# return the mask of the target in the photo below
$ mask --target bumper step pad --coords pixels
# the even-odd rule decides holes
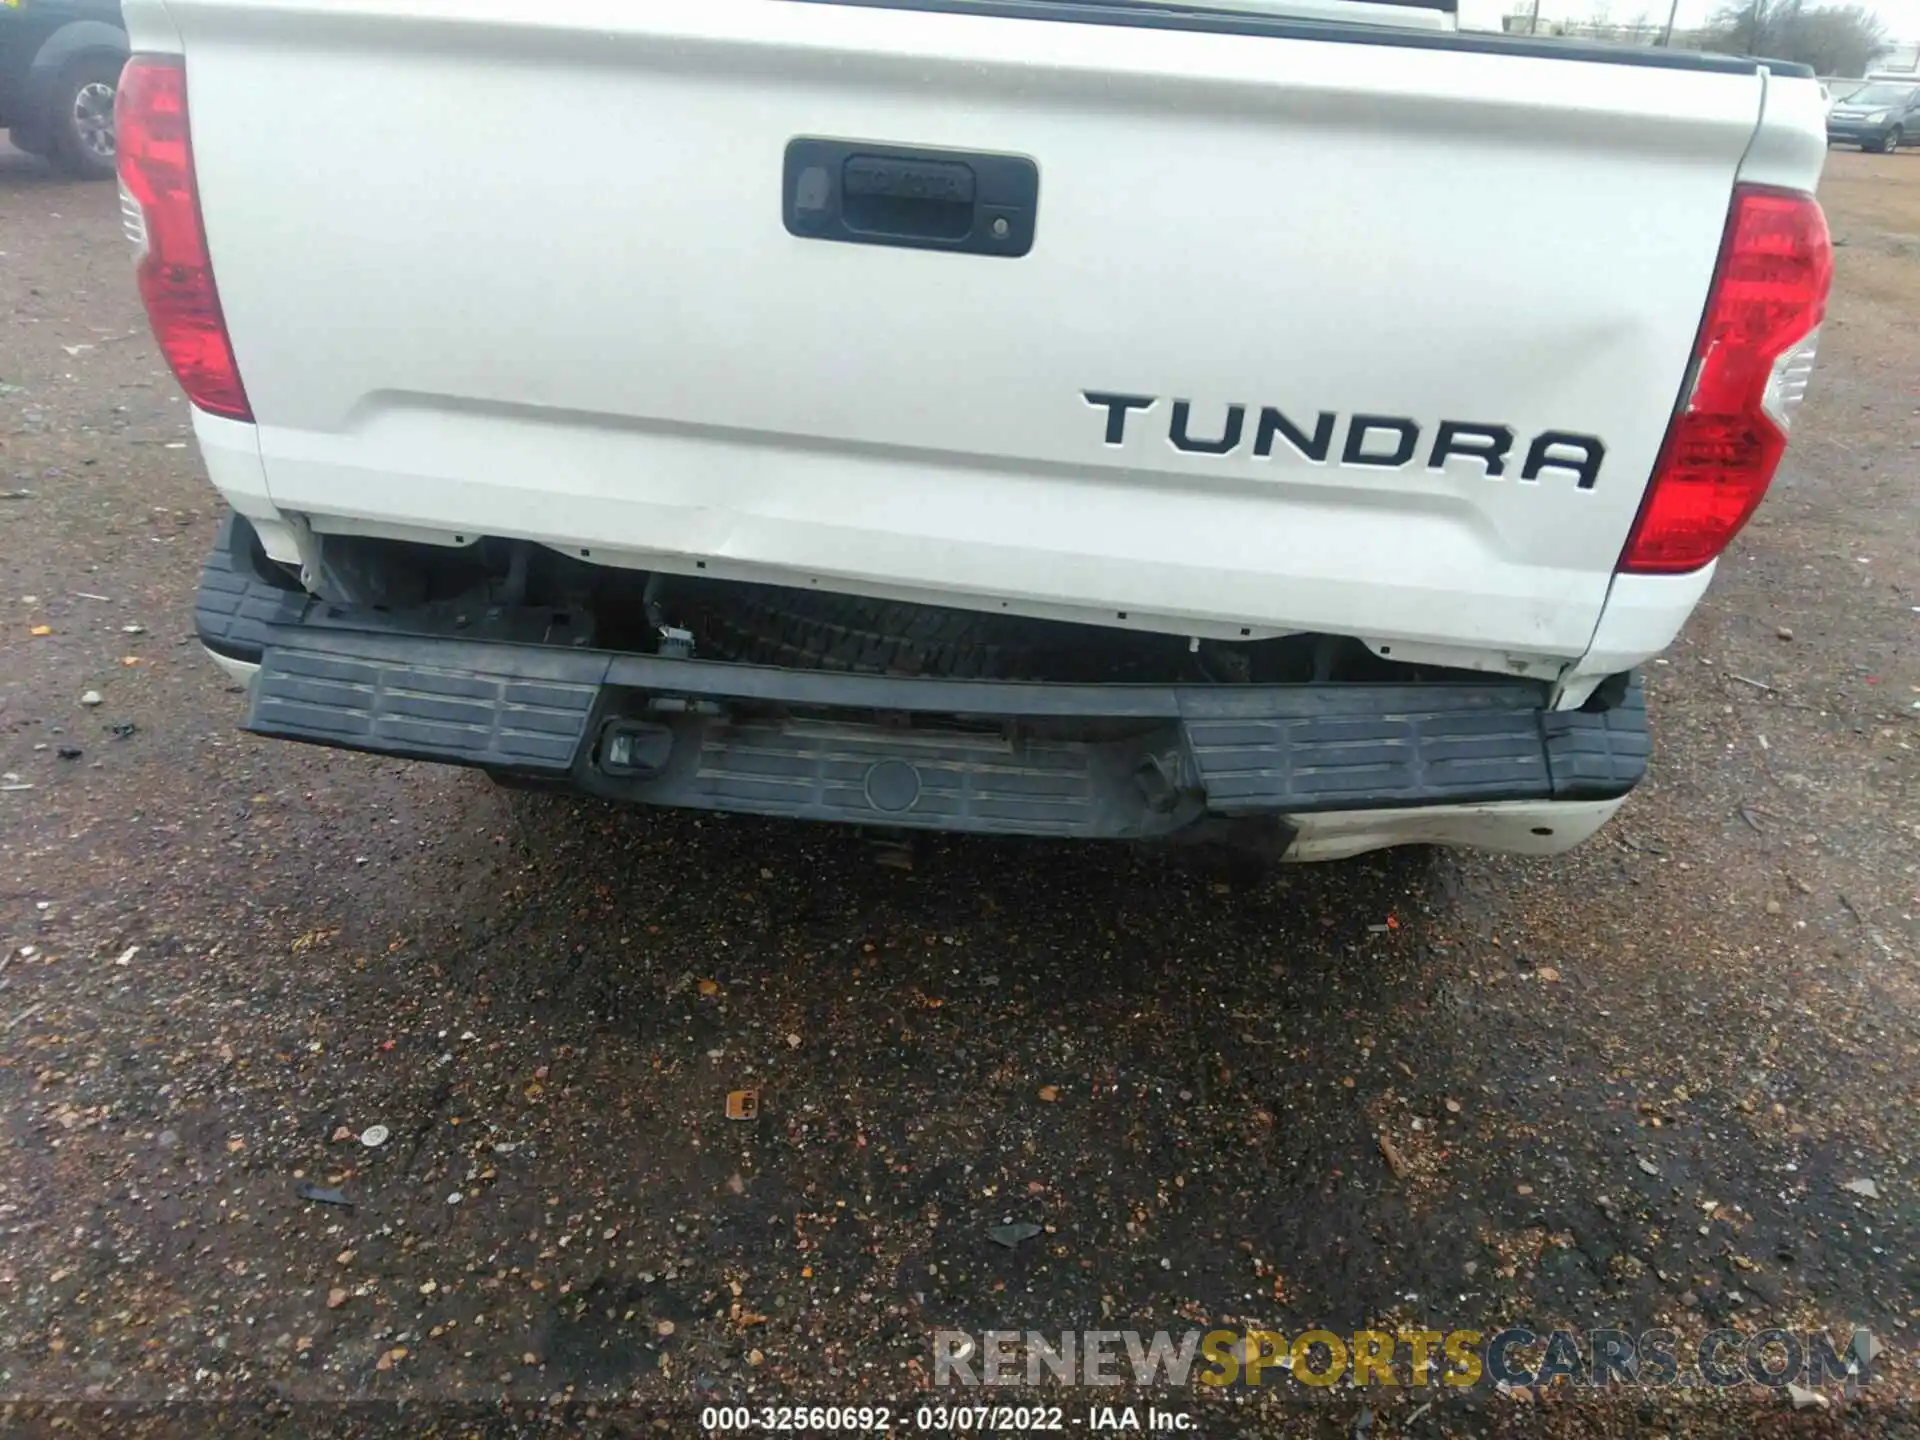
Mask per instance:
[[[650,803],[880,825],[988,833],[1127,838],[1170,834],[1208,815],[1238,817],[1434,804],[1615,798],[1643,774],[1648,748],[1641,690],[1608,712],[1546,712],[1525,703],[1537,693],[1502,684],[1311,687],[1070,687],[845,676],[535,646],[373,633],[308,625],[269,627],[247,727],[256,733],[407,758],[465,764],[572,781],[584,791]],[[608,723],[643,726],[664,758],[646,775],[612,775],[601,762],[599,738]],[[1073,719],[1132,722],[1124,739],[1045,738]],[[922,725],[881,725],[849,710],[928,715]]]
[[[267,626],[297,623],[306,611],[309,598],[304,591],[274,585],[260,574],[265,555],[255,554],[258,544],[250,524],[230,513],[223,522],[213,549],[204,562],[195,603],[195,625],[202,644],[220,656],[248,663],[258,663],[265,648]]]
[[[600,690],[590,665],[568,680],[544,681],[499,670],[431,663],[390,663],[328,649],[310,649],[269,644],[254,686],[248,729],[259,733],[405,757],[551,774],[570,771]]]
[[[1443,701],[1475,686],[1353,687],[1374,700],[1350,714],[1320,712],[1317,706],[1259,721],[1190,719],[1185,728],[1211,808],[1214,812],[1336,810],[1504,799],[1593,799],[1620,796],[1641,777],[1649,754],[1643,691],[1636,680],[1625,703],[1604,712],[1556,712],[1512,705],[1454,705]]]

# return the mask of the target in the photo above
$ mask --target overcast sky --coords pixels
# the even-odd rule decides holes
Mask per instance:
[[[1669,0],[1541,0],[1541,18],[1571,20],[1591,18],[1602,7],[1615,23],[1632,22],[1644,8],[1657,23],[1664,23]],[[1869,0],[1869,6],[1883,19],[1891,38],[1920,41],[1920,0]],[[1463,26],[1498,29],[1502,16],[1531,0],[1460,0],[1459,18]],[[1721,4],[1721,0],[1680,0],[1677,24],[1683,29],[1698,25]]]

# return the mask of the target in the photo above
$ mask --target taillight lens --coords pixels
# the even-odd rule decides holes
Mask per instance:
[[[1672,422],[1619,568],[1632,573],[1675,573],[1696,570],[1719,555],[1759,505],[1784,452],[1792,413],[1804,393],[1832,277],[1831,243],[1823,214],[1813,196],[1751,185],[1736,189],[1696,349],[1689,394]]]
[[[179,383],[196,406],[216,415],[249,422],[253,418],[231,348],[212,273],[195,183],[184,68],[177,60],[137,55],[125,65],[116,99],[116,134],[124,219],[138,249],[137,282],[158,344]]]

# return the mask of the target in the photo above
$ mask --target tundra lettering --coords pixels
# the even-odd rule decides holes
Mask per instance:
[[[1363,413],[1348,417],[1340,459],[1343,465],[1397,470],[1413,460],[1420,447],[1421,425],[1413,418]],[[1531,439],[1518,479],[1537,483],[1547,470],[1573,475],[1577,491],[1593,490],[1607,449],[1598,437],[1550,429]],[[1510,426],[1444,419],[1438,422],[1425,468],[1440,472],[1450,457],[1480,461],[1488,478],[1502,478],[1516,437]],[[1318,411],[1310,435],[1276,406],[1262,406],[1259,411],[1250,453],[1257,458],[1270,458],[1279,438],[1306,461],[1326,463],[1340,418],[1336,412]],[[1173,401],[1167,438],[1174,449],[1187,454],[1226,456],[1238,451],[1245,434],[1248,405],[1230,403],[1215,435],[1204,421],[1194,434],[1193,401]],[[1103,391],[1083,391],[1086,404],[1105,411],[1104,444],[1123,446],[1129,412],[1149,412],[1160,403],[1158,397]]]
[[[1604,446],[1598,438],[1549,430],[1534,438],[1521,474],[1522,481],[1537,481],[1543,468],[1557,468],[1571,472],[1578,477],[1578,488],[1585,491],[1593,488],[1604,453]],[[1582,457],[1577,461],[1548,453],[1557,448],[1562,450],[1578,448]]]
[[[1276,433],[1283,435],[1289,445],[1310,461],[1323,464],[1327,458],[1338,417],[1335,413],[1323,411],[1317,415],[1313,436],[1308,437],[1279,409],[1269,406],[1262,409],[1253,449],[1254,456],[1265,458],[1271,454]]]
[[[1477,425],[1451,421],[1442,421],[1428,463],[1429,468],[1440,469],[1449,454],[1484,460],[1486,476],[1496,478],[1504,473],[1505,457],[1513,442],[1513,432],[1509,427]]]
[[[1117,446],[1123,444],[1126,413],[1133,409],[1148,410],[1157,403],[1156,398],[1114,393],[1084,391],[1084,397],[1089,404],[1104,407],[1108,410],[1105,438],[1105,444]]]
[[[1411,420],[1371,415],[1356,415],[1351,419],[1343,454],[1343,463],[1393,468],[1403,465],[1411,458],[1417,445],[1419,432],[1417,424]],[[1369,433],[1377,431],[1397,433],[1398,439],[1390,453],[1384,454],[1367,449]]]
[[[1199,440],[1190,438],[1188,431],[1190,404],[1186,401],[1178,401],[1174,403],[1170,441],[1176,448],[1187,452],[1222,455],[1231,453],[1240,443],[1245,415],[1245,407],[1241,405],[1229,405],[1223,434],[1218,440]]]

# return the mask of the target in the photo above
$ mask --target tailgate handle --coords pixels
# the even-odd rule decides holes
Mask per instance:
[[[953,162],[901,160],[862,154],[845,161],[842,174],[842,216],[849,229],[877,236],[909,237],[952,241],[964,238],[972,230],[976,176],[969,166]]]
[[[1032,245],[1037,194],[1037,166],[1025,157],[897,147],[802,137],[789,142],[785,158],[783,205],[787,231],[801,238],[1015,256],[1026,254]]]

